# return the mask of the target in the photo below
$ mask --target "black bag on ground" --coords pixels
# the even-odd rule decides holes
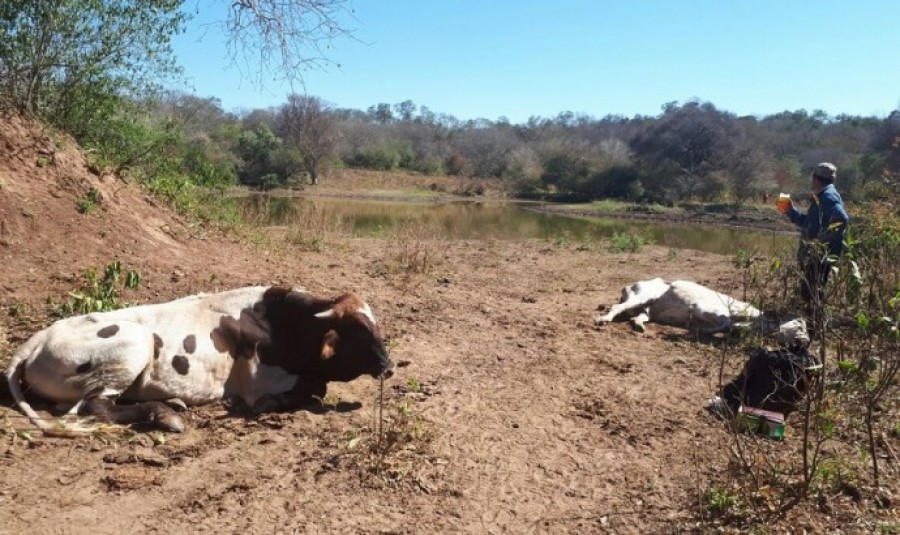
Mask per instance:
[[[741,405],[781,413],[786,416],[795,410],[807,389],[811,375],[820,366],[804,347],[795,346],[787,349],[768,350],[761,347],[749,358],[740,374],[722,388],[722,397],[732,412],[736,413]]]

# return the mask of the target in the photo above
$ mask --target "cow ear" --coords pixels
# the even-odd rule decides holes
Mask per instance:
[[[330,358],[336,353],[336,346],[339,340],[339,335],[333,328],[325,333],[323,340],[323,343],[321,351],[321,357],[324,361]]]

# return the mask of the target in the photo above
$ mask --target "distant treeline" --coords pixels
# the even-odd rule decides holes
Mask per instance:
[[[764,190],[806,191],[808,171],[821,160],[837,164],[841,189],[849,197],[877,196],[882,188],[896,189],[900,167],[900,109],[885,118],[842,115],[833,117],[818,111],[788,111],[764,117],[738,116],[704,102],[667,103],[656,116],[589,116],[565,111],[554,117],[534,117],[519,125],[503,119],[459,120],[410,101],[376,104],[365,110],[333,108],[316,96],[290,95],[280,107],[236,113],[225,112],[217,100],[161,90],[176,84],[180,71],[171,44],[189,17],[180,0],[30,2],[11,0],[0,5],[0,109],[34,115],[73,135],[92,154],[93,165],[133,176],[164,197],[189,203],[191,188],[243,184],[258,190],[317,182],[329,169],[342,166],[386,170],[402,169],[429,174],[494,180],[519,196],[577,200],[608,198],[669,203],[680,200],[743,202]],[[278,49],[288,68],[309,60],[271,41],[288,32],[293,37],[313,39],[318,33],[303,26],[304,17],[282,17],[287,13],[319,15],[332,22],[334,1],[291,0],[271,14],[272,5],[235,3],[227,11],[239,43],[260,44],[263,57]],[[245,36],[244,15],[257,37]]]
[[[219,172],[251,187],[264,189],[315,180],[331,167],[350,167],[383,170],[409,170],[427,174],[499,179],[521,196],[585,200],[604,198],[660,202],[688,200],[743,202],[761,192],[778,190],[807,191],[809,171],[822,160],[837,164],[841,188],[849,197],[873,193],[897,175],[900,164],[900,109],[886,118],[841,115],[833,117],[822,112],[788,111],[763,117],[738,116],[704,102],[666,103],[658,116],[608,116],[598,118],[566,111],[550,118],[533,117],[523,124],[511,124],[506,118],[462,120],[407,101],[395,104],[380,103],[363,110],[332,108],[316,97],[293,95],[280,107],[253,110],[237,115],[223,111],[217,100],[172,93],[153,110],[158,121],[173,121],[184,134],[183,143],[221,168]]]

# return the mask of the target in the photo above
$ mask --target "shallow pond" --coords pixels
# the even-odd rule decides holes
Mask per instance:
[[[340,228],[356,236],[387,237],[394,229],[411,227],[432,235],[453,239],[495,238],[500,239],[543,239],[560,244],[592,244],[618,233],[640,234],[651,243],[672,248],[683,248],[723,254],[733,254],[739,251],[771,253],[781,248],[790,237],[780,234],[714,225],[696,225],[616,219],[573,217],[542,213],[532,210],[536,205],[498,202],[455,202],[449,203],[401,202],[324,198],[279,198],[253,195],[243,201],[244,212],[261,224],[282,226],[301,225],[322,228]]]

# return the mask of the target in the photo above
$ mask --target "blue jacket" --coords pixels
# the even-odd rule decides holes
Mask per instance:
[[[844,246],[844,239],[849,222],[849,218],[843,205],[842,199],[833,184],[829,184],[818,193],[813,195],[813,202],[805,214],[799,212],[796,208],[792,207],[787,214],[790,220],[801,228],[801,238],[806,241],[816,241],[827,244],[829,253],[833,255],[840,255]]]

